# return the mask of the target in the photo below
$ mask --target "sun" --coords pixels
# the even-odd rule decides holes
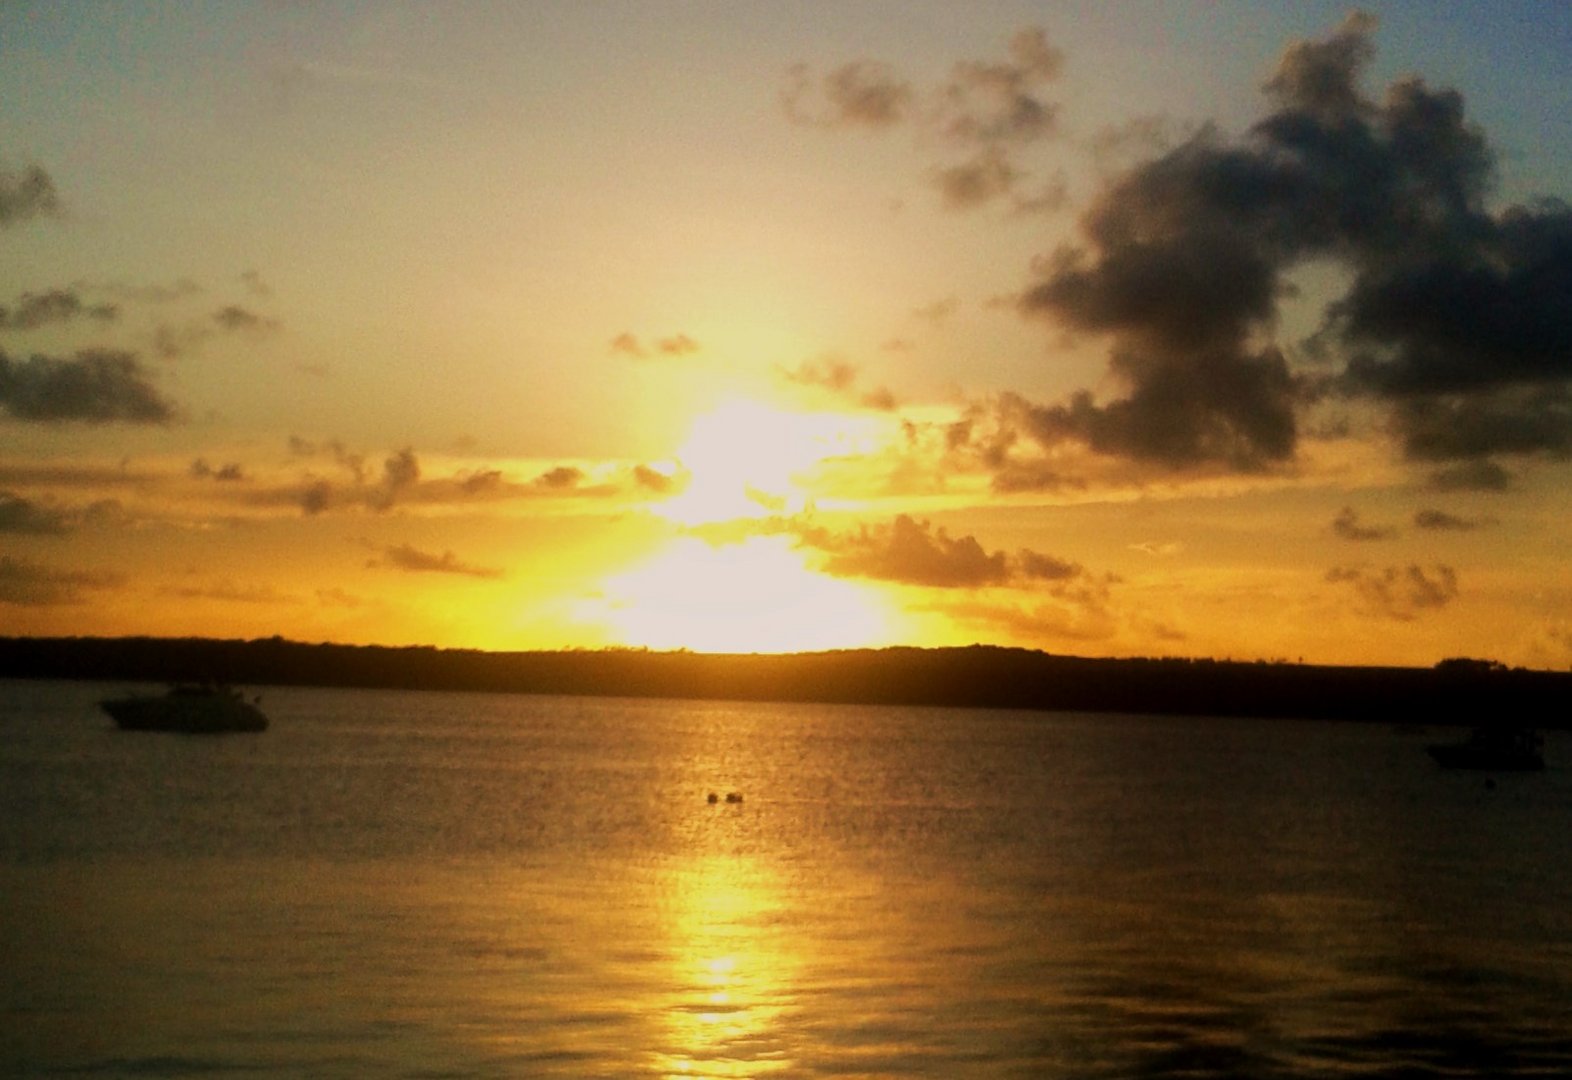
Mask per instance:
[[[753,536],[736,543],[715,545],[694,537],[679,537],[646,563],[604,582],[601,612],[624,644],[659,649],[687,649],[699,652],[791,652],[878,645],[888,642],[890,616],[883,599],[867,588],[810,571],[786,536]]]
[[[674,456],[688,478],[683,492],[661,504],[658,512],[669,520],[688,526],[798,512],[810,499],[802,479],[813,467],[828,458],[866,448],[875,437],[876,423],[865,417],[839,412],[795,412],[748,398],[732,397],[695,419],[687,438]]]

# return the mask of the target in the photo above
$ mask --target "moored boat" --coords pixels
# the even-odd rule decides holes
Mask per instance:
[[[1536,771],[1544,768],[1542,735],[1536,730],[1521,728],[1476,728],[1467,740],[1458,743],[1429,745],[1426,750],[1442,767],[1490,771]]]
[[[122,730],[174,732],[192,734],[211,734],[235,732],[262,732],[268,727],[268,720],[258,706],[259,699],[248,701],[237,691],[228,687],[205,684],[178,684],[162,695],[141,695],[100,701],[100,707],[111,716]]]

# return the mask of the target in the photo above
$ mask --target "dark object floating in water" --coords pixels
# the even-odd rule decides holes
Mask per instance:
[[[743,798],[741,794],[736,792],[730,792],[725,797],[725,802],[729,804],[739,804],[743,802]],[[720,801],[720,797],[716,793],[712,792],[707,795],[707,802],[712,805],[716,804]]]
[[[712,792],[707,797],[708,804],[715,804],[720,800],[716,793]]]
[[[144,695],[100,701],[100,705],[115,721],[122,730],[174,732],[192,734],[208,734],[266,731],[268,720],[258,707],[261,698],[249,702],[232,688],[207,684],[178,684],[162,696]]]
[[[1494,771],[1536,771],[1544,768],[1542,735],[1536,730],[1515,728],[1476,728],[1468,739],[1459,743],[1429,745],[1426,750],[1442,766],[1448,768]]]

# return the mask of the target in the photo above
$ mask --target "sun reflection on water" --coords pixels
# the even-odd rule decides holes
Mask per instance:
[[[779,931],[779,889],[757,863],[742,857],[703,857],[671,875],[668,920],[673,991],[664,1011],[664,1044],[658,1053],[657,1070],[669,1077],[734,1077],[782,1074],[793,1067],[785,1037],[785,1016],[792,1007],[791,987],[800,961],[789,952],[789,939]]]

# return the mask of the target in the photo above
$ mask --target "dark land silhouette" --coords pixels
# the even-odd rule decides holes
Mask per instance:
[[[1510,669],[1486,660],[1452,658],[1427,669],[1174,659],[1091,659],[1000,647],[861,649],[779,655],[729,655],[633,650],[524,652],[300,643],[278,637],[255,640],[135,638],[0,638],[0,677],[165,682],[204,680],[240,685],[418,689],[578,695],[980,707],[1212,716],[1279,717],[1558,728],[1572,726],[1572,675],[1568,673]]]

